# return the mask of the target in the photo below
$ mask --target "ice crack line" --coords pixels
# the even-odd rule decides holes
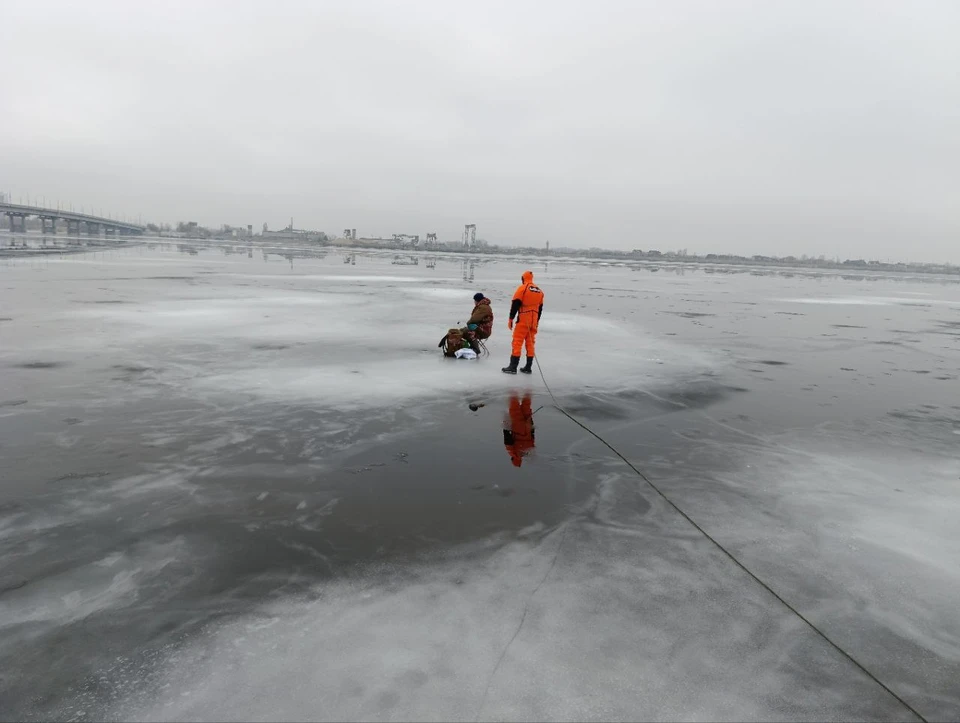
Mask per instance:
[[[547,383],[541,367],[539,357],[535,357],[537,367],[544,385],[558,411],[599,441],[618,457],[648,485],[673,509],[738,567],[810,628],[821,638],[923,723],[928,723],[927,719],[903,698],[883,682],[850,653],[849,653],[765,582],[754,573],[732,553],[694,520],[675,503],[637,467],[611,444],[598,434],[574,417],[561,406]]]

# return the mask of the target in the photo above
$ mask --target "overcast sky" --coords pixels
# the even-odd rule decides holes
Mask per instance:
[[[324,2],[185,2],[0,0],[0,190],[45,197],[152,221],[287,225],[339,232],[350,226],[363,235],[439,232],[441,238],[459,238],[464,223],[477,223],[479,236],[490,242],[715,251],[960,261],[960,1],[627,1],[541,2],[432,0]]]

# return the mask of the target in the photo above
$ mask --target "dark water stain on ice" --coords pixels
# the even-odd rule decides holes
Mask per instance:
[[[940,414],[933,414],[940,408],[923,405],[922,407],[911,410],[893,410],[888,412],[888,416],[898,419],[914,423],[921,423],[948,426],[953,428],[960,424],[960,419]]]
[[[14,407],[29,403],[27,399],[16,399],[12,400],[0,401],[0,408],[9,407]]]
[[[789,364],[783,361],[775,360],[760,360],[758,363],[768,366],[785,366]]]
[[[685,318],[691,318],[710,317],[715,316],[715,314],[699,312],[681,312],[667,311],[663,313],[679,316]]]
[[[36,361],[15,365],[16,368],[37,370],[44,369],[53,369],[67,366],[61,362]]]
[[[75,481],[91,479],[99,479],[108,476],[110,473],[106,471],[83,472],[82,473],[74,472],[70,472],[56,479],[51,482]]]
[[[27,585],[28,580],[23,578],[16,578],[18,579],[0,580],[0,595],[17,590]],[[2,680],[2,676],[0,676],[0,680]]]
[[[253,350],[276,351],[288,349],[290,345],[280,344],[270,344],[258,344],[251,347]]]
[[[733,393],[741,393],[749,391],[747,388],[718,384],[714,382],[693,382],[682,387],[652,392],[642,390],[621,392],[616,395],[618,400],[642,399],[655,408],[664,409],[703,409],[725,400]]]
[[[565,409],[576,416],[593,421],[626,419],[630,416],[629,412],[617,404],[593,396],[582,394],[570,396],[564,403]]]
[[[858,325],[844,324],[832,324],[831,327],[834,328],[862,329],[864,329],[868,327]]]
[[[121,370],[133,374],[137,374],[152,371],[152,368],[143,366],[133,365],[113,365],[113,369]]]
[[[366,472],[369,472],[377,468],[384,467],[386,466],[386,463],[372,463],[348,471],[352,474],[362,474]]]

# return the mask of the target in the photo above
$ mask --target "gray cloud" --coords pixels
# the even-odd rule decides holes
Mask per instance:
[[[953,2],[712,2],[452,2],[69,3],[5,0],[0,32],[5,64],[0,103],[0,188],[153,219],[284,225],[292,214],[299,225],[335,231],[350,226],[368,234],[439,231],[442,237],[457,238],[464,222],[477,222],[481,236],[494,242],[648,248],[960,260],[960,4]]]

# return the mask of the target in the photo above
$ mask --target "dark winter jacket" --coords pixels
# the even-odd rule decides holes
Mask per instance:
[[[483,339],[491,336],[494,318],[491,305],[491,301],[487,298],[482,298],[475,306],[472,314],[467,324],[475,324],[479,327],[477,330]]]

